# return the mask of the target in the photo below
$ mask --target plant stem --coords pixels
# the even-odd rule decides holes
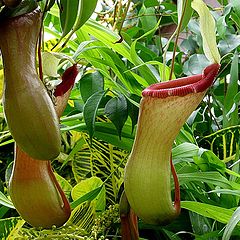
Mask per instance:
[[[178,42],[179,36],[181,31],[183,20],[184,15],[185,15],[187,3],[188,3],[188,0],[186,0],[184,3],[184,5],[180,20],[180,21],[177,27],[176,32],[176,36],[174,44],[173,56],[172,57],[171,69],[169,79],[170,81],[172,78],[172,77],[174,70],[174,66],[176,53]]]

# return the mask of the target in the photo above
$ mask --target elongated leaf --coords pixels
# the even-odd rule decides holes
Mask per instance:
[[[0,219],[2,219],[7,212],[8,212],[9,208],[4,206],[0,207]]]
[[[95,125],[95,129],[94,136],[97,138],[112,144],[122,149],[124,149],[130,151],[132,147],[134,139],[134,135],[131,134],[131,125],[125,125],[122,130],[121,135],[121,139],[119,139],[119,136],[115,126],[110,122],[109,123],[101,122],[96,122]],[[87,127],[85,123],[81,123],[76,125],[70,126],[65,126],[61,128],[62,131],[66,131],[73,130],[83,132],[81,131],[88,132]]]
[[[91,201],[95,199],[101,191],[103,186],[99,186],[101,187],[98,187],[95,189],[87,193],[81,197],[70,204],[71,208],[74,208],[72,209],[76,208],[76,207],[84,202],[89,201]]]
[[[234,99],[238,92],[238,81],[239,77],[238,64],[239,59],[238,54],[235,54],[232,63],[230,73],[230,81],[228,85],[226,95],[224,100],[224,104],[223,123],[223,127],[227,127],[231,126],[238,125],[239,120],[238,115],[238,108],[234,100]],[[235,104],[235,108],[231,113],[230,111]]]
[[[190,143],[184,143],[177,146],[172,149],[172,155],[173,159],[177,159],[186,158],[192,158],[192,157],[197,155],[199,150],[199,147],[194,144]]]
[[[1,192],[0,193],[0,204],[9,208],[13,208],[14,210],[14,207],[11,201]]]
[[[238,207],[233,214],[231,218],[226,226],[226,228],[225,228],[222,240],[229,240],[231,236],[234,229],[239,222],[240,220],[240,207]]]
[[[122,129],[126,121],[128,116],[127,101],[125,97],[121,94],[120,94],[116,97],[115,97],[108,101],[108,102],[105,107],[105,113],[115,126],[118,132],[120,139],[121,137],[121,135]]]
[[[62,38],[68,34],[72,29],[74,26],[78,14],[79,4],[79,0],[70,0],[72,1],[66,0],[61,0],[60,2],[61,6],[60,13],[60,19],[62,31]]]
[[[130,48],[128,44],[124,41],[120,43],[116,43],[120,38],[121,37],[114,32],[100,24],[90,19],[82,28],[83,31],[90,34],[110,48],[111,48],[136,65],[139,65],[144,63],[142,59],[139,57],[132,59],[129,52],[130,52]],[[155,83],[157,82],[156,78],[152,72],[149,67],[145,66],[139,69],[139,70],[141,74],[146,80],[149,84]]]
[[[83,138],[81,138],[74,147],[71,151],[68,156],[64,161],[61,167],[62,168],[69,162],[78,151],[82,149],[82,148],[85,143],[85,142]]]
[[[240,190],[236,190],[224,189],[217,189],[209,191],[209,193],[213,193],[211,192],[222,194],[234,195],[240,197]]]
[[[78,16],[76,20],[76,25],[74,27],[74,31],[76,31],[90,18],[94,11],[96,7],[97,3],[98,0],[80,0],[80,6]]]
[[[217,48],[216,40],[215,27],[215,23],[214,19],[210,13],[209,9],[208,8],[205,3],[201,0],[193,0],[192,3],[192,8],[199,14],[200,18],[200,28],[203,40],[203,49],[206,56],[210,62],[220,63],[221,58]]]
[[[235,212],[231,209],[228,209],[204,203],[189,201],[182,201],[181,203],[181,207],[185,209],[187,209],[194,212],[206,217],[210,218],[225,224],[230,220],[232,215]]]
[[[178,18],[178,25],[179,25],[181,21],[181,26],[180,31],[184,30],[188,23],[191,18],[193,11],[191,4],[192,0],[178,0],[177,2]]]
[[[224,188],[231,189],[232,187],[230,182],[219,173],[217,172],[196,172],[194,173],[188,173],[178,174],[179,181],[180,185],[190,182],[197,182],[197,181],[215,185]]]
[[[104,90],[102,91],[97,92],[90,97],[86,102],[84,106],[83,113],[84,120],[86,124],[90,137],[91,138],[92,138],[94,133],[95,127],[95,120],[97,112],[98,109],[101,101],[106,93]]]

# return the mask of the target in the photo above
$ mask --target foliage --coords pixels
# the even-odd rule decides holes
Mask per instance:
[[[70,63],[78,62],[80,69],[79,80],[72,91],[68,105],[61,119],[62,141],[62,154],[53,163],[58,179],[74,208],[70,219],[66,225],[58,229],[33,229],[21,219],[13,208],[7,192],[7,185],[13,157],[13,141],[9,132],[0,105],[0,177],[0,217],[0,235],[2,239],[39,239],[87,239],[116,239],[120,236],[118,212],[118,202],[123,188],[122,184],[125,164],[133,143],[138,116],[138,109],[142,90],[150,84],[166,80],[200,73],[209,63],[204,54],[204,40],[201,34],[198,15],[191,7],[191,0],[179,0],[177,5],[171,0],[131,0],[127,1],[100,1],[95,14],[80,28],[79,20],[81,8],[77,0],[71,6],[65,1],[60,1],[71,15],[63,13],[53,1],[39,1],[41,8],[49,9],[44,18],[44,28],[45,36],[42,48],[45,52],[43,59],[45,83],[50,92],[59,82],[60,76]],[[216,25],[216,41],[221,57],[221,68],[217,79],[203,101],[190,117],[176,139],[172,150],[173,160],[179,179],[181,187],[182,213],[173,223],[165,226],[155,226],[147,225],[139,220],[140,237],[147,239],[230,239],[240,239],[239,216],[240,179],[239,170],[239,132],[240,126],[238,114],[239,110],[239,50],[240,13],[238,0],[222,1],[216,6],[208,5]],[[0,63],[0,84],[3,80],[2,67]]]

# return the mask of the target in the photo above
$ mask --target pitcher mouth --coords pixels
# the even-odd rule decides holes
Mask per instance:
[[[179,79],[173,80],[166,82],[157,83],[150,86],[143,90],[142,95],[143,97],[147,97],[147,96],[155,98],[166,98],[170,96],[184,96],[191,93],[195,93],[202,92],[208,89],[212,84],[215,78],[216,77],[220,67],[220,65],[216,63],[215,63],[208,66],[204,69],[202,74],[200,74],[188,77],[184,77]]]

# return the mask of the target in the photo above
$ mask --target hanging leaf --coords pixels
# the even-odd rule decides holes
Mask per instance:
[[[80,81],[80,90],[83,101],[86,102],[88,98],[98,91],[102,91],[104,88],[104,80],[101,74],[97,71],[96,72],[90,73],[87,74],[82,77]]]
[[[121,134],[123,126],[127,119],[128,115],[127,105],[127,101],[123,94],[121,94],[109,100],[105,107],[105,113],[115,126],[118,132],[119,138],[121,138]]]
[[[95,127],[95,120],[98,108],[101,102],[101,101],[106,93],[104,90],[103,91],[99,91],[92,95],[86,102],[83,109],[83,114],[84,120],[86,124],[90,137],[91,138],[92,138],[94,133]]]
[[[215,21],[208,8],[205,3],[201,0],[193,0],[192,4],[192,8],[199,14],[200,20],[200,30],[202,35],[203,41],[203,49],[206,56],[210,62],[216,63],[220,63],[220,59],[221,59],[219,52],[217,48],[216,38],[215,29]]]
[[[74,26],[74,31],[76,31],[90,18],[94,11],[96,7],[97,3],[98,0],[90,0],[92,1],[86,0],[81,0],[80,2],[80,6],[78,18],[77,17],[75,28]]]
[[[132,125],[132,134],[134,129],[134,128],[137,123],[138,119],[139,109],[139,107],[138,107],[128,100],[127,102],[128,106],[128,113],[131,119]],[[132,94],[130,97],[130,99],[138,103],[139,103],[141,98],[139,96]]]
[[[72,1],[66,0],[61,0],[60,3],[61,7],[60,12],[60,20],[62,31],[62,38],[68,34],[73,28],[75,24],[78,13],[79,5],[79,0],[70,0]]]

